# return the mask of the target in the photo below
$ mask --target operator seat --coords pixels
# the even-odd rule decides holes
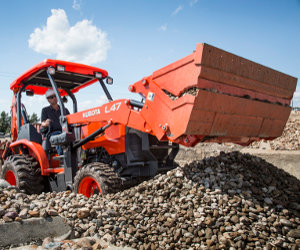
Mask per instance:
[[[42,138],[41,134],[37,132],[36,128],[31,124],[29,123],[27,123],[21,126],[19,131],[17,140],[26,139],[32,142],[36,142],[37,143],[42,144]]]
[[[23,103],[21,106],[21,113],[23,121],[23,125],[20,128],[18,132],[18,136],[17,140],[25,139],[31,141],[31,142],[35,142],[41,144],[42,144],[42,137],[40,133],[38,133],[37,129],[31,124],[30,123],[28,117],[29,117],[28,115],[25,107]]]

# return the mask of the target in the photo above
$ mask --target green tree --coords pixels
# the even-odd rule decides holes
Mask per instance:
[[[38,123],[40,119],[40,117],[39,119],[36,113],[34,113],[30,116],[29,114],[29,121],[31,124],[36,123]]]
[[[10,129],[11,117],[4,111],[2,111],[0,115],[0,132],[7,134],[10,133]]]

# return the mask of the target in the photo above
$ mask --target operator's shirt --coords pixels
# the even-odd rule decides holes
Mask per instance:
[[[41,117],[41,121],[46,121],[44,120],[50,119],[51,120],[50,125],[50,132],[57,131],[62,131],[62,128],[59,121],[59,118],[61,115],[60,107],[58,110],[56,110],[50,105],[51,106],[44,107],[42,110]],[[66,115],[70,114],[67,108],[65,108],[66,114]]]

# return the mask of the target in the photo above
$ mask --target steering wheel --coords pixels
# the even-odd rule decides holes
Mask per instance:
[[[51,130],[51,122],[50,122],[48,127],[43,127],[40,129],[41,135],[42,133],[44,137],[47,138],[48,138],[49,135]]]

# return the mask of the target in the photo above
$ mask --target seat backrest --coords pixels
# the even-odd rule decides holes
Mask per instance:
[[[27,139],[27,140],[41,144],[42,144],[42,138],[41,134],[38,133],[35,127],[31,124],[28,123],[21,126],[19,131],[17,140],[23,139]]]

